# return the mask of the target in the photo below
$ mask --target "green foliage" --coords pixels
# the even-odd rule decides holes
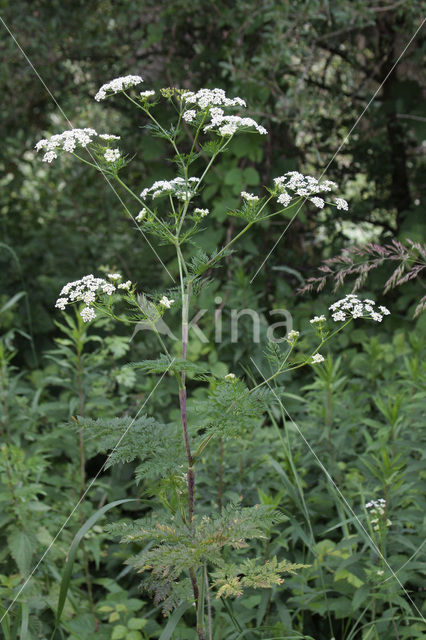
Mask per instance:
[[[274,399],[268,389],[258,389],[251,392],[241,380],[234,382],[221,381],[214,385],[204,400],[196,400],[192,409],[197,425],[197,429],[207,436],[214,434],[226,438],[234,438],[242,434],[247,435],[252,430],[261,426],[267,404]]]
[[[420,69],[425,49],[419,33],[391,73],[400,53],[398,43],[410,41],[418,26],[418,3],[336,2],[278,3],[238,0],[232,3],[144,2],[41,3],[19,0],[3,3],[2,16],[66,114],[77,124],[122,134],[123,156],[134,160],[122,163],[120,175],[135,192],[157,180],[174,178],[185,163],[194,176],[205,161],[218,156],[201,192],[199,205],[210,209],[209,219],[183,228],[179,243],[187,253],[187,271],[180,283],[173,241],[174,223],[164,217],[160,228],[147,216],[140,233],[119,211],[122,207],[135,216],[141,207],[125,189],[101,189],[98,176],[66,158],[62,167],[42,165],[31,150],[38,138],[69,126],[5,29],[0,82],[3,91],[1,168],[0,327],[0,624],[5,640],[77,638],[86,640],[195,638],[194,590],[186,569],[189,557],[195,563],[205,615],[205,634],[215,640],[301,638],[350,640],[392,637],[423,638],[424,468],[422,430],[424,423],[424,319],[410,320],[425,292],[413,266],[423,266],[415,251],[395,276],[387,261],[367,279],[371,297],[380,296],[387,285],[400,284],[383,302],[393,310],[389,323],[347,330],[325,346],[323,365],[286,372],[270,381],[275,393],[221,380],[228,370],[246,377],[251,360],[262,363],[267,309],[283,307],[291,311],[295,328],[302,334],[290,357],[300,362],[310,351],[309,319],[333,302],[325,288],[315,300],[294,297],[294,289],[323,261],[364,240],[383,247],[395,241],[423,243],[421,144],[425,137]],[[221,344],[214,341],[214,326],[206,321],[207,344],[190,334],[187,362],[172,344],[169,356],[158,356],[155,332],[141,332],[134,340],[107,317],[90,326],[66,313],[56,325],[52,311],[60,286],[85,274],[117,270],[138,283],[154,307],[163,293],[176,300],[174,309],[181,309],[179,285],[190,286],[201,308],[216,306],[215,295],[223,298],[224,336]],[[105,106],[81,101],[105,81],[124,72],[126,65],[156,89],[167,81],[177,87],[221,86],[231,95],[242,95],[269,132],[267,144],[246,132],[223,149],[218,137],[192,145],[192,128],[150,126],[118,95]],[[265,220],[230,249],[220,249],[256,218],[259,205],[238,202],[241,190],[252,190],[293,168],[318,176],[333,157],[326,174],[343,186],[351,211],[337,216],[309,206],[294,220],[252,282],[253,275],[289,223],[294,211]],[[75,550],[59,629],[54,633],[62,570],[75,532],[107,502],[143,496],[142,507],[124,504],[113,520],[127,522],[141,515],[151,537],[128,540],[135,559],[140,551],[159,571],[143,573],[144,586],[168,617],[140,598],[125,548],[113,543],[101,520],[88,531]],[[192,528],[188,525],[187,462],[177,407],[176,379],[184,374],[188,392],[188,426],[196,477],[196,512]],[[231,340],[226,328],[230,306],[255,308],[261,319],[261,344]],[[242,496],[242,505],[273,505],[280,521],[258,522],[253,508],[235,505]],[[289,348],[276,346],[268,352],[272,375],[287,357]],[[378,516],[364,508],[368,500],[386,498],[386,511]],[[170,135],[182,150],[164,166]],[[167,123],[169,102],[156,105],[161,123]],[[127,317],[133,323],[147,322],[136,305]],[[162,574],[161,561],[172,572],[185,567],[178,580]],[[20,588],[48,547],[49,551],[21,593]],[[148,400],[155,420],[137,412]],[[251,546],[239,548],[234,524]],[[354,129],[361,111],[378,89],[377,96]],[[156,236],[155,254],[146,241],[148,232]],[[78,414],[79,428],[64,427]],[[155,386],[171,361],[170,374]],[[143,363],[133,371],[128,360]],[[170,315],[176,336],[176,314]]]
[[[229,564],[215,571],[212,575],[215,580],[213,586],[218,587],[217,598],[234,596],[239,597],[242,595],[245,588],[269,588],[274,585],[281,585],[284,581],[281,575],[284,573],[294,574],[299,569],[306,568],[306,565],[300,564],[292,564],[285,560],[279,563],[275,555],[271,560],[266,562],[266,564],[260,564],[254,559],[247,559],[239,565],[233,564]]]

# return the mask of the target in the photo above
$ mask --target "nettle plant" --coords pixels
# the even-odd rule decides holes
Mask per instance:
[[[139,76],[126,76],[103,85],[94,98],[100,101],[119,93],[141,111],[152,134],[166,140],[170,145],[177,174],[174,179],[158,181],[138,194],[120,177],[129,161],[116,146],[120,136],[97,132],[92,128],[70,130],[37,142],[36,149],[44,152],[43,161],[50,163],[66,151],[117,183],[134,199],[136,212],[132,215],[136,228],[175,249],[178,267],[178,286],[153,294],[138,292],[136,285],[113,272],[103,278],[88,275],[63,287],[56,305],[61,310],[78,303],[83,321],[92,322],[101,313],[119,321],[152,329],[156,333],[161,351],[158,358],[130,365],[148,373],[175,376],[179,401],[180,424],[162,424],[147,415],[110,420],[79,418],[79,425],[97,444],[100,451],[109,452],[107,465],[139,460],[135,477],[146,484],[153,495],[154,510],[145,518],[111,526],[110,531],[121,536],[122,542],[144,545],[143,550],[127,560],[142,576],[142,587],[152,594],[166,615],[185,600],[195,606],[197,635],[202,640],[211,629],[211,592],[218,597],[240,596],[246,588],[268,588],[283,583],[282,574],[293,573],[304,566],[273,557],[267,562],[258,559],[248,541],[269,538],[284,519],[280,511],[264,504],[244,506],[239,502],[208,508],[197,499],[196,472],[212,442],[243,439],[250,441],[251,431],[260,426],[274,397],[269,388],[270,381],[287,371],[307,365],[316,365],[324,360],[319,351],[324,344],[357,317],[380,321],[389,311],[383,307],[375,308],[374,302],[350,295],[331,306],[331,319],[318,315],[310,321],[316,330],[317,345],[308,355],[294,349],[300,334],[294,330],[289,332],[283,345],[274,345],[275,372],[250,390],[233,372],[220,379],[202,362],[188,361],[188,317],[199,292],[221,260],[230,253],[232,245],[253,226],[309,201],[319,209],[328,204],[347,211],[348,205],[343,198],[323,199],[338,186],[329,180],[321,181],[294,171],[277,177],[262,197],[242,191],[239,208],[228,212],[242,220],[243,227],[225,246],[208,255],[197,246],[196,239],[209,219],[209,210],[200,206],[199,200],[207,174],[215,161],[226,151],[234,137],[243,132],[266,135],[266,130],[251,118],[233,114],[247,106],[241,98],[228,98],[221,89],[202,89],[196,92],[172,88],[136,93],[135,87],[143,81]],[[177,309],[181,310],[181,350],[178,357],[158,329],[158,320]],[[192,411],[187,396],[187,382],[190,377],[209,387],[205,399],[197,398]],[[169,103],[174,119],[173,124],[163,125],[154,114],[161,99]]]

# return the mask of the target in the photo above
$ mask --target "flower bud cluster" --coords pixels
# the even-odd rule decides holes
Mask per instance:
[[[186,182],[184,178],[178,177],[169,181],[163,180],[157,181],[150,187],[146,188],[140,193],[140,197],[145,200],[149,194],[153,199],[165,194],[170,194],[183,201],[188,201],[195,193],[199,178],[191,177]]]
[[[80,314],[84,322],[88,322],[97,316],[92,306],[96,300],[96,296],[100,294],[111,296],[117,289],[124,290],[130,290],[132,284],[130,280],[125,282],[117,282],[123,277],[118,273],[108,274],[109,281],[102,278],[97,278],[90,274],[85,276],[79,280],[67,283],[62,289],[59,297],[56,302],[55,307],[63,310],[69,305],[75,302],[83,302],[86,306],[81,310]]]
[[[329,308],[332,312],[332,317],[335,322],[341,321],[343,322],[350,318],[364,318],[371,319],[377,322],[382,322],[383,316],[391,314],[390,312],[386,307],[382,306],[377,307],[379,311],[375,310],[375,303],[373,300],[365,299],[363,301],[354,294],[348,294],[344,298],[333,303]]]

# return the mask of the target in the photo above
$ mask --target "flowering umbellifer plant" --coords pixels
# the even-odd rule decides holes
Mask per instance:
[[[342,198],[328,199],[338,185],[328,180],[321,181],[294,171],[276,177],[263,196],[242,191],[240,208],[228,213],[244,220],[244,226],[226,245],[209,256],[193,248],[195,235],[201,232],[210,212],[198,203],[207,173],[235,136],[242,132],[266,135],[266,129],[251,118],[234,114],[247,106],[242,98],[230,98],[220,89],[202,89],[196,92],[171,88],[138,92],[135,88],[143,82],[141,76],[125,76],[103,85],[95,96],[97,102],[119,93],[143,112],[153,134],[167,140],[171,147],[178,174],[174,179],[158,181],[136,194],[120,176],[128,161],[116,145],[120,138],[113,134],[98,133],[93,129],[74,129],[38,142],[35,149],[44,151],[43,161],[51,163],[64,152],[70,153],[117,183],[133,197],[136,211],[133,218],[142,231],[175,248],[179,273],[179,287],[149,297],[136,292],[136,286],[116,273],[108,274],[106,279],[88,275],[63,287],[56,305],[62,311],[75,302],[81,304],[80,313],[85,322],[92,321],[99,312],[121,321],[152,327],[163,351],[158,358],[133,365],[146,373],[171,374],[176,377],[180,412],[180,425],[162,425],[144,414],[132,422],[127,419],[113,421],[80,419],[79,424],[97,443],[100,450],[111,451],[107,465],[139,459],[136,475],[138,480],[155,481],[163,513],[109,528],[126,542],[150,544],[128,561],[143,577],[142,585],[167,614],[183,600],[195,604],[197,636],[201,640],[206,638],[205,603],[213,589],[217,597],[240,596],[245,588],[269,587],[281,584],[283,573],[292,573],[302,566],[274,557],[265,563],[253,558],[241,559],[241,550],[234,557],[224,549],[249,549],[248,540],[268,538],[284,517],[267,505],[242,507],[239,503],[221,504],[211,513],[198,513],[196,501],[196,466],[202,463],[203,453],[214,439],[239,439],[258,424],[273,398],[268,391],[268,382],[285,371],[308,365],[317,365],[325,359],[318,351],[332,337],[356,318],[364,317],[378,322],[389,312],[383,307],[375,311],[374,302],[349,296],[331,306],[331,319],[318,315],[311,320],[318,337],[318,346],[306,356],[294,355],[300,332],[293,330],[288,333],[278,367],[271,377],[250,390],[233,372],[219,380],[200,364],[187,361],[189,311],[206,273],[227,255],[231,246],[255,224],[281,214],[308,201],[320,209],[328,204],[347,211],[348,205]],[[181,356],[175,359],[157,329],[159,318],[181,307]],[[207,401],[198,402],[196,416],[188,415],[187,377],[196,374],[211,385]],[[165,127],[155,116],[155,107],[160,100],[167,100],[177,113],[175,124]]]

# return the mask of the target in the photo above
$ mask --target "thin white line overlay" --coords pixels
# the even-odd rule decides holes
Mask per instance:
[[[384,563],[400,586],[412,606],[425,623],[426,620],[416,605],[392,568],[389,564],[355,512],[354,511],[333,479],[325,467],[297,424],[284,406],[276,393],[264,376],[262,372],[252,357],[250,355],[250,359],[265,382],[296,429],[298,433],[304,442],[329,481],[337,492],[346,506],[349,510],[369,540],[373,549]]]
[[[117,448],[134,423],[149,400],[174,362],[175,358],[173,358],[168,367],[164,372],[141,406],[133,419],[119,439],[117,443],[95,476],[91,481],[88,486],[59,530],[32,570],[0,619],[0,623],[1,623],[17,600],[24,589],[58,538],[61,533],[92,487],[104,469],[109,459],[115,452]]]
[[[171,279],[175,282],[175,279],[169,271],[157,252],[148,239],[138,223],[133,216],[117,191],[107,176],[105,175],[92,154],[88,148],[87,150],[93,162],[98,168],[98,169],[126,212],[130,217],[154,254],[161,264]],[[72,123],[67,116],[35,67],[1,16],[0,15],[0,20],[7,31],[22,54],[24,58],[42,84],[44,88],[70,127],[74,128]]]
[[[374,93],[355,122],[348,134],[346,135],[331,159],[321,174],[319,180],[323,177],[334,160],[342,148],[346,143],[354,130],[359,123],[390,75],[394,70],[426,21],[426,18],[424,18],[398,57],[396,61],[384,79]],[[296,217],[301,208],[308,198],[305,198],[294,215],[286,226],[284,230],[256,271],[250,281],[250,285],[252,283],[275,249]]]

